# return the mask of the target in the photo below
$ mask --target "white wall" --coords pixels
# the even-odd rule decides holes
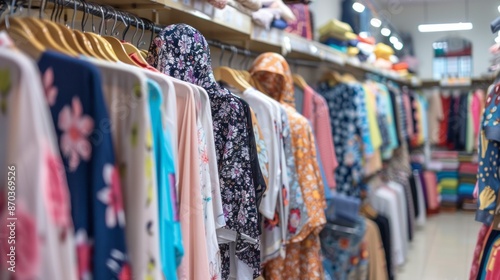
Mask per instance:
[[[342,0],[315,0],[310,4],[310,8],[314,15],[315,29],[316,27],[315,33],[316,35],[316,30],[321,26],[331,19],[341,19],[341,6]]]
[[[466,22],[465,2],[468,1],[469,12],[468,10],[469,21],[473,23],[473,29],[469,31],[422,33],[418,32],[417,25],[425,23],[426,18],[424,10],[424,5],[421,3],[401,3],[396,13],[391,13],[391,20],[393,24],[399,31],[411,33],[413,40],[415,54],[420,63],[419,68],[419,76],[423,79],[432,79],[432,68],[433,54],[432,43],[437,40],[449,36],[460,36],[472,41],[473,61],[473,76],[476,77],[480,76],[486,72],[489,65],[489,60],[491,56],[488,50],[493,43],[496,36],[491,33],[490,28],[490,22],[500,15],[497,8],[500,3],[498,0],[453,0],[451,1],[429,2],[427,8],[428,13],[427,17],[428,23],[437,23]]]

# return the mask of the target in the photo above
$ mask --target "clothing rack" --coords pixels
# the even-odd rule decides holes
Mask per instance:
[[[128,26],[134,26],[138,28],[158,33],[164,28],[164,26],[158,25],[147,19],[138,17],[128,12],[118,10],[108,5],[102,5],[82,0],[41,0],[40,6],[41,10],[46,8],[46,3],[54,3],[54,8],[59,5],[65,7],[71,8],[75,10],[84,12],[86,14],[96,16],[105,19],[116,19],[117,21],[121,21]],[[24,1],[18,1],[23,3],[23,8],[31,8],[31,0],[29,0],[29,5]],[[0,0],[0,3],[4,3],[9,5],[8,0]]]

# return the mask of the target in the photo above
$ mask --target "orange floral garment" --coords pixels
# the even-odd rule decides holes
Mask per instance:
[[[265,53],[256,58],[250,71],[253,85],[259,90],[267,94],[282,104],[286,111],[290,124],[292,144],[299,183],[309,216],[309,220],[299,233],[286,242],[286,255],[284,259],[279,257],[268,262],[265,266],[265,279],[322,279],[323,271],[321,259],[319,233],[326,222],[324,211],[326,207],[324,188],[316,155],[316,146],[311,127],[306,118],[298,113],[294,106],[295,102],[292,76],[287,62],[281,55],[274,53]]]

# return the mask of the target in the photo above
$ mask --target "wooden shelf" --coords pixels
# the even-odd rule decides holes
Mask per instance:
[[[222,10],[216,9],[204,0],[135,0],[131,2],[120,0],[93,0],[98,4],[109,5],[118,9],[128,11],[140,17],[147,18],[163,25],[179,23],[186,23],[196,28],[208,39],[218,41],[256,52],[275,52],[280,53],[286,57],[314,62],[332,63],[358,73],[372,73],[383,76],[407,85],[419,85],[418,80],[413,80],[400,76],[396,71],[382,71],[370,65],[354,62],[348,59],[347,55],[318,42],[308,40],[299,36],[276,29],[267,30],[252,23],[251,17],[230,6]]]

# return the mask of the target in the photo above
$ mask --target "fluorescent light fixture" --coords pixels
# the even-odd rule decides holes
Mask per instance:
[[[398,42],[394,44],[394,48],[397,50],[401,50],[403,48],[403,44],[400,42]]]
[[[388,36],[391,34],[391,30],[387,28],[386,29],[385,27],[381,29],[381,33],[382,35],[387,37]]]
[[[352,6],[352,7],[356,12],[361,13],[365,10],[365,6],[362,4],[358,2],[354,2]]]
[[[498,11],[500,12],[500,4],[498,7]]]
[[[393,36],[391,36],[389,40],[392,44],[395,44],[400,41],[399,40],[397,37]]]
[[[418,30],[421,32],[437,32],[452,31],[467,30],[471,30],[473,27],[472,23],[468,22],[466,23],[461,22],[457,23],[435,24],[422,24],[418,26]]]
[[[377,28],[381,26],[382,23],[381,20],[380,20],[376,18],[372,18],[370,22],[372,26]]]
[[[360,32],[359,35],[359,36],[363,38],[367,38],[368,36],[368,32],[362,31],[364,32]]]

